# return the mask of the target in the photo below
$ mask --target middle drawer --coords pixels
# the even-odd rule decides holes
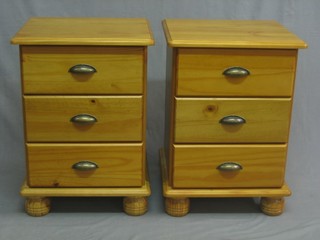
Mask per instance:
[[[24,96],[25,119],[26,131],[26,138],[28,142],[110,142],[133,141],[138,142],[142,141],[143,105],[143,96]]]
[[[291,98],[176,98],[175,102],[176,106],[175,125],[175,143],[251,143],[276,143],[287,142],[289,132],[291,103]]]

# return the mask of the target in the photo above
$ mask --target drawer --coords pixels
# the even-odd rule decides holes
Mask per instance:
[[[285,172],[286,152],[287,148],[287,144],[278,144],[262,145],[256,144],[255,145],[247,144],[242,145],[234,144],[232,145],[174,145],[173,176],[173,186],[176,188],[239,188],[262,187],[281,187],[283,184]]]
[[[174,139],[176,143],[248,143],[264,143],[276,143],[287,142],[289,132],[291,105],[291,98],[176,98],[175,128]]]
[[[269,50],[247,49],[192,49],[178,48],[177,69],[177,96],[251,96],[291,96],[293,91],[295,72],[297,50]],[[227,76],[223,74],[225,70],[234,67],[241,67],[247,69],[250,74],[245,77],[237,77]]]
[[[143,146],[140,144],[27,144],[28,172],[28,183],[30,187],[101,187],[142,186],[143,159],[142,156]]]
[[[29,94],[120,94],[140,94],[143,92],[144,64],[144,47],[99,47],[89,46],[85,47],[71,46],[21,46],[22,58],[22,76],[24,93]],[[92,73],[71,73],[68,69],[80,64],[84,64],[89,65],[95,68],[96,72]]]
[[[24,96],[26,138],[28,142],[97,142],[106,141],[110,142],[127,141],[142,141],[143,107],[143,96],[54,96]]]

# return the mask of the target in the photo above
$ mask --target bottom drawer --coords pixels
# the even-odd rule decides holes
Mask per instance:
[[[234,188],[267,187],[281,187],[284,181],[287,145],[285,144],[270,144],[266,145],[250,144],[234,144],[232,145],[174,145],[173,159],[173,182],[172,184],[174,188]]]
[[[143,178],[143,143],[138,144],[27,144],[28,170],[28,183],[30,187],[119,187],[142,186]]]

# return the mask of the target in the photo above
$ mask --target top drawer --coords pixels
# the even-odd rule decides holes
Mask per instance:
[[[295,75],[296,60],[297,50],[274,50],[252,49],[210,49],[188,48],[179,48],[177,59],[177,96],[261,96],[291,96],[292,94]],[[226,76],[223,71],[233,67],[240,67],[248,70],[249,75],[241,77],[237,76]]]
[[[22,66],[22,74],[24,93],[27,94],[140,94],[143,92],[144,64],[144,47],[101,47],[87,46],[83,47],[79,46],[21,46]],[[85,73],[73,73],[68,70],[73,67],[81,64],[89,65],[94,68],[97,72]]]

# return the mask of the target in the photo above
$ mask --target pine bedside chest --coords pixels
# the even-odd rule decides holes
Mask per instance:
[[[21,189],[22,196],[26,197],[25,210],[31,216],[41,216],[50,212],[50,197],[110,197],[115,196],[124,197],[124,211],[131,215],[141,215],[147,211],[147,198],[150,194],[150,188],[147,176],[145,153],[146,109],[146,88],[147,46],[154,43],[147,21],[143,19],[72,18],[31,18],[12,39],[12,44],[20,44],[20,54],[25,130],[27,169],[27,178]]]
[[[167,42],[166,122],[165,145],[160,151],[166,212],[173,216],[183,216],[189,212],[189,198],[232,197],[261,197],[260,206],[264,213],[270,215],[278,215],[282,213],[284,205],[284,197],[291,195],[290,190],[284,180],[291,111],[298,49],[306,48],[306,44],[275,21],[227,20],[187,20],[170,19],[162,21]]]

